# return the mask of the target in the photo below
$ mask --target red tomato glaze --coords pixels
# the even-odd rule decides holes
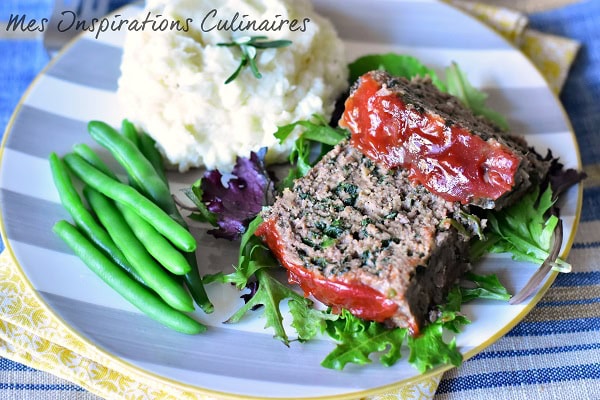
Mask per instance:
[[[368,320],[381,322],[394,316],[398,305],[378,291],[363,284],[335,280],[310,271],[303,266],[290,262],[285,256],[285,245],[281,239],[276,227],[276,219],[271,219],[262,223],[256,230],[255,235],[262,238],[282,265],[288,270],[288,279],[290,283],[299,285],[307,296],[312,294],[318,300],[331,307],[336,313],[342,309],[346,309],[356,316]],[[412,331],[416,331],[416,327],[411,327]]]
[[[432,192],[449,201],[459,201],[465,204],[477,199],[496,199],[513,187],[515,174],[519,165],[519,160],[511,150],[493,139],[486,141],[457,125],[447,126],[441,117],[427,112],[420,112],[414,107],[407,107],[400,97],[380,85],[369,73],[360,77],[360,85],[347,100],[340,125],[348,128],[352,132],[351,144],[365,155],[389,168],[402,166],[410,169],[411,179],[423,185]]]

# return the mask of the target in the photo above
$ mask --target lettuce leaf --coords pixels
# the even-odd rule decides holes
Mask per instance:
[[[471,323],[468,319],[459,313],[460,306],[463,302],[461,289],[457,286],[449,292],[446,304],[438,307],[438,316],[436,320],[425,327],[419,336],[414,337],[409,335],[407,328],[387,328],[384,324],[371,321],[366,321],[354,316],[348,310],[343,310],[337,319],[325,320],[326,327],[325,332],[336,342],[336,346],[320,364],[325,367],[340,370],[350,363],[364,365],[372,362],[372,358],[377,355],[380,363],[385,366],[393,366],[401,357],[401,349],[405,346],[410,350],[408,362],[422,373],[436,366],[448,363],[458,366],[462,361],[462,354],[457,350],[454,338],[448,342],[444,340],[443,334],[445,330],[458,333],[463,325]],[[323,324],[323,320],[314,317],[313,323]]]
[[[313,303],[294,291],[288,286],[280,282],[271,275],[270,271],[280,266],[268,248],[259,237],[253,235],[263,220],[259,214],[251,221],[241,239],[240,250],[235,271],[229,274],[219,273],[205,276],[204,283],[217,282],[235,284],[238,289],[250,288],[253,295],[242,295],[246,303],[224,322],[226,323],[236,323],[247,313],[252,310],[256,311],[260,309],[266,321],[265,328],[272,328],[274,332],[274,337],[289,345],[289,337],[283,324],[283,318],[280,308],[280,303],[286,299],[300,310],[312,310]],[[307,316],[301,318],[308,318],[309,311],[305,311]]]
[[[327,368],[342,370],[349,363],[363,365],[371,362],[369,356],[373,353],[380,353],[380,362],[387,367],[396,363],[401,357],[400,349],[407,334],[406,328],[387,329],[383,324],[371,321],[366,321],[356,317],[346,310],[342,310],[341,317],[334,321],[328,321],[326,331],[337,343],[335,349],[322,361],[321,365]]]
[[[446,303],[438,307],[438,316],[436,320],[425,327],[420,335],[415,337],[409,336],[407,340],[407,345],[410,351],[408,362],[420,372],[422,373],[438,365],[448,364],[459,366],[462,362],[462,355],[456,347],[456,340],[454,336],[449,342],[445,341],[443,335],[445,330],[456,333],[460,332],[462,326],[472,322],[460,313],[460,308],[463,301],[461,287],[455,286],[449,293],[447,297]]]
[[[207,232],[216,237],[232,240],[236,240],[246,231],[246,227],[251,219],[255,217],[261,210],[263,205],[269,201],[270,196],[271,180],[264,163],[264,159],[267,149],[263,148],[257,152],[251,152],[250,157],[238,157],[230,178],[224,186],[223,181],[223,174],[218,170],[209,170],[189,188],[183,190],[186,195],[197,207],[197,211],[191,214],[190,218],[203,222],[207,222],[217,228]]]
[[[204,195],[204,191],[202,188],[202,178],[193,183],[191,187],[182,189],[184,193],[194,204],[197,210],[190,214],[189,217],[194,220],[201,222],[206,222],[213,226],[217,227],[217,215],[209,210],[207,205],[203,202]]]
[[[260,238],[254,235],[255,231],[263,221],[262,217],[258,214],[249,224],[247,229],[241,238],[240,248],[238,256],[238,261],[234,272],[226,275],[218,274],[210,278],[211,281],[217,280],[222,282],[235,284],[238,289],[244,289],[258,270],[262,269],[277,268],[279,265],[277,261],[273,256],[269,248],[264,244]]]
[[[298,340],[302,342],[310,340],[319,334],[324,333],[327,327],[327,322],[337,320],[340,316],[337,314],[333,314],[330,310],[326,311],[318,310],[312,307],[308,308],[304,302],[299,302],[293,299],[288,303],[293,320],[291,325],[296,331],[298,335]]]
[[[530,262],[536,264],[542,264],[551,253],[553,245],[553,234],[560,219],[556,215],[548,214],[555,202],[550,186],[540,195],[540,189],[537,187],[530,192],[526,194],[515,204],[499,211],[486,213],[488,222],[485,234],[486,239],[479,244],[477,250],[480,254],[484,251],[495,253],[511,253],[514,260]],[[560,272],[567,272],[571,271],[571,265],[564,260],[558,259],[553,264],[553,269]]]
[[[436,87],[441,91],[447,91],[446,85],[442,81],[434,70],[425,66],[416,58],[412,56],[393,53],[387,53],[385,54],[379,54],[367,55],[359,58],[349,65],[350,74],[349,79],[351,83],[355,82],[360,76],[372,70],[383,70],[395,76],[400,76],[409,79],[416,76],[429,76]]]
[[[267,270],[261,268],[254,272],[258,282],[258,289],[252,298],[226,321],[226,323],[234,323],[239,321],[248,311],[261,305],[264,306],[262,314],[266,321],[265,328],[272,328],[274,331],[274,337],[282,341],[284,344],[289,345],[289,338],[283,325],[283,318],[279,306],[282,301],[286,299],[290,299],[301,304],[305,308],[312,308],[312,302],[280,282],[269,274]]]
[[[446,70],[446,78],[447,92],[452,95],[456,96],[466,106],[473,111],[474,114],[482,116],[486,118],[505,131],[509,130],[509,125],[505,117],[501,114],[491,109],[485,105],[488,96],[486,93],[475,88],[470,84],[465,73],[461,70],[456,63],[452,63]]]
[[[423,373],[438,365],[451,364],[458,367],[462,362],[462,354],[456,349],[456,339],[452,338],[450,342],[447,343],[442,339],[444,324],[438,320],[426,326],[422,334],[417,337],[408,337],[407,345],[410,349],[408,362],[420,372]]]
[[[291,152],[289,156],[289,161],[292,166],[287,176],[281,183],[279,189],[292,186],[295,180],[303,176],[334,146],[349,136],[348,132],[341,128],[332,128],[322,116],[314,114],[312,120],[302,120],[278,127],[278,130],[273,134],[282,144],[296,128],[301,128],[303,131],[295,141]]]
[[[462,302],[467,302],[474,299],[488,299],[504,301],[508,301],[511,296],[506,289],[500,282],[498,278],[495,274],[485,275],[479,275],[472,272],[469,272],[465,274],[464,278],[474,284],[470,287],[461,287]]]

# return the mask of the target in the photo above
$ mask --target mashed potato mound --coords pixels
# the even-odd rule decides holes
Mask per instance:
[[[182,172],[192,167],[202,166],[227,172],[231,170],[237,156],[246,156],[264,146],[268,146],[267,162],[285,161],[296,137],[290,137],[281,146],[273,136],[278,126],[309,118],[316,112],[330,118],[336,98],[347,88],[347,70],[343,45],[330,22],[315,13],[309,0],[149,0],[140,20],[149,12],[172,21],[191,19],[188,31],[154,31],[150,29],[127,33],[122,60],[118,94],[126,117],[154,138],[167,160]],[[224,83],[239,65],[241,58],[239,48],[216,46],[235,38],[260,34],[271,40],[287,39],[293,42],[289,47],[259,50],[255,61],[263,78],[257,79],[248,67],[230,84]],[[203,27],[215,26],[219,19],[231,21],[236,12],[247,20],[263,21],[298,20],[300,27],[306,17],[306,31],[290,31],[287,24],[279,31],[236,32],[214,29],[209,32],[202,31],[202,21],[213,8],[218,15],[210,14]]]

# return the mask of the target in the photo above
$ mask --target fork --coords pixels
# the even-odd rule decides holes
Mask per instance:
[[[130,2],[132,0],[54,0],[52,12],[47,28],[44,33],[43,43],[46,50],[50,56],[54,56],[62,47],[81,31],[74,28],[66,30],[62,32],[58,29],[59,22],[65,17],[65,12],[71,12],[75,14],[78,21],[85,21],[89,24],[92,18],[98,18],[107,14],[111,11]]]

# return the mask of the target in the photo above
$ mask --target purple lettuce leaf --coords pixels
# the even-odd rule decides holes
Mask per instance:
[[[215,217],[212,222],[217,228],[208,232],[218,238],[223,238],[231,240],[237,240],[245,232],[247,225],[261,210],[263,205],[267,203],[272,195],[272,178],[265,168],[264,159],[266,152],[266,148],[262,148],[257,152],[251,152],[250,157],[238,157],[235,165],[228,180],[223,182],[224,175],[218,170],[211,170],[206,172],[199,182],[193,185],[201,189],[195,191],[201,198],[199,202],[205,205],[207,211]]]

